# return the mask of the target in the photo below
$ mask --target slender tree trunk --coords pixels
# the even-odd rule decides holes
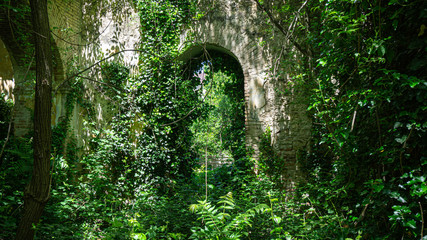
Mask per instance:
[[[34,32],[36,60],[36,77],[35,98],[34,121],[34,138],[33,142],[34,154],[34,158],[33,173],[29,184],[24,191],[24,212],[17,231],[16,239],[29,240],[34,238],[34,230],[33,226],[37,225],[43,212],[45,206],[50,196],[50,190],[51,178],[50,173],[51,123],[52,71],[51,43],[50,32],[47,9],[47,0],[30,0],[31,11],[33,28]]]

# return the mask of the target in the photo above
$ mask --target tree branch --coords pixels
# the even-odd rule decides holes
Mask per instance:
[[[413,125],[408,135],[403,144],[403,145],[400,155],[400,168],[402,175],[403,173],[403,165],[402,161],[404,152],[406,147],[407,142],[411,136],[412,133],[415,127]]]
[[[66,79],[57,86],[55,90],[54,95],[56,95],[59,89],[67,82],[85,72],[105,61],[111,58],[124,52],[132,52],[130,51],[137,52],[143,52],[143,50],[137,49],[125,49],[112,54],[109,56],[100,60],[86,68],[74,74]]]
[[[11,129],[12,122],[12,118],[11,116],[9,123],[7,135],[6,139],[2,147],[0,154],[0,167],[1,167],[3,163],[3,159],[2,158],[4,150],[9,140]]]
[[[88,43],[84,44],[73,43],[67,40],[66,40],[63,38],[54,33],[54,31],[51,31],[51,32],[54,36],[60,40],[61,40],[67,43],[68,44],[75,46],[79,46],[83,47],[91,45],[104,33],[111,23],[112,21],[111,19],[110,22],[108,24],[101,33],[97,34],[99,35],[93,39],[94,40]]]
[[[303,55],[308,56],[308,55],[307,51],[302,48],[300,44],[295,41],[289,34],[279,23],[273,16],[269,9],[265,7],[257,0],[253,0],[257,5],[259,7],[267,14],[270,20],[281,33],[294,45],[296,49],[302,53]],[[306,1],[301,7],[299,11],[306,5],[308,1]]]
[[[181,121],[187,118],[192,112],[196,110],[199,106],[197,106],[192,109],[184,116],[179,119],[172,122],[161,125],[163,127],[172,125]],[[203,54],[208,61],[209,66],[212,68],[212,72],[213,70],[213,66],[211,62],[209,61],[211,58],[207,50],[205,44],[204,47],[204,54]],[[204,102],[206,98],[210,93],[212,89],[212,83],[208,90],[204,97],[203,96],[202,102]]]

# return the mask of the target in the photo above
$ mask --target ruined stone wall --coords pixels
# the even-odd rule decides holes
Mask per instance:
[[[8,57],[11,66],[2,62],[1,66],[9,68],[8,79],[1,80],[2,85],[8,85],[9,89],[0,89],[2,91],[9,91],[15,101],[13,114],[14,128],[14,135],[19,137],[23,136],[32,130],[32,118],[34,103],[35,72],[34,71],[34,54],[30,48],[26,48],[16,39],[24,37],[13,28],[14,24],[13,21],[30,21],[30,19],[12,19],[8,18],[0,20],[0,27],[2,30],[0,34],[1,39],[5,39],[4,50],[0,54],[1,57]],[[52,46],[54,53],[53,86],[56,86],[65,79],[67,67],[70,60],[75,54],[79,40],[78,32],[80,23],[79,9],[81,5],[81,1],[57,0],[55,1],[50,1],[48,6],[49,22],[52,32]],[[66,89],[56,93],[53,97],[53,105],[52,124],[55,125],[59,117],[64,114],[63,107],[66,93]],[[31,34],[27,33],[30,38],[31,40]],[[29,28],[32,26],[25,26]],[[30,17],[28,13],[27,17]]]
[[[95,1],[85,0],[82,4],[81,12],[82,14],[81,19],[82,25],[80,34],[82,42],[78,51],[78,60],[75,68],[80,70],[92,67],[80,75],[84,77],[83,81],[84,91],[83,98],[92,104],[95,116],[96,124],[95,128],[108,127],[112,117],[118,107],[105,93],[102,87],[103,86],[96,82],[101,80],[101,65],[114,62],[119,63],[129,68],[134,73],[138,67],[138,52],[124,51],[138,48],[140,32],[140,28],[139,17],[132,0],[126,1],[117,1],[111,0]],[[72,114],[71,123],[72,134],[77,140],[79,146],[87,146],[86,141],[91,138],[91,134],[85,123],[88,116],[88,110],[83,106],[76,104]],[[121,53],[111,58],[107,57],[119,52]],[[99,61],[108,58],[106,61]]]
[[[56,125],[66,113],[65,106],[67,96],[70,90],[69,85],[74,79],[68,79],[76,72],[90,66],[113,53],[126,49],[134,49],[139,40],[139,18],[130,1],[123,1],[105,0],[101,1],[79,0],[54,0],[49,2],[48,8],[49,22],[52,33],[54,56],[53,100],[52,119],[52,125]],[[2,69],[1,91],[12,91],[15,98],[14,117],[14,136],[23,136],[32,129],[32,111],[34,104],[34,85],[35,81],[34,64],[28,56],[24,61],[22,50],[12,40],[7,42],[4,47],[0,46],[0,57],[5,58],[10,57],[10,66],[2,63]],[[88,71],[80,74],[88,79],[84,81],[84,97],[94,103],[98,122],[101,126],[111,115],[111,107],[94,82],[100,79],[100,65],[96,65]],[[84,137],[89,134],[83,131],[84,118],[87,114],[87,110],[77,104],[71,118],[71,127],[73,134],[81,146],[85,144]],[[105,62],[119,61],[132,69],[136,68],[139,56],[134,52],[125,52]],[[8,19],[0,17],[1,39],[12,39],[13,31],[8,23]]]
[[[307,95],[294,77],[301,74],[294,66],[301,59],[290,43],[278,32],[264,32],[268,29],[266,17],[252,0],[206,0],[201,2],[201,7],[207,14],[201,19],[182,33],[182,42],[193,41],[192,46],[183,55],[193,56],[205,48],[224,52],[236,58],[242,67],[245,79],[244,89],[245,95],[246,141],[247,147],[253,149],[255,159],[259,154],[261,137],[269,128],[271,131],[271,144],[277,153],[285,159],[286,170],[284,174],[291,188],[298,175],[297,153],[306,147],[310,134],[311,123],[306,113]],[[49,6],[49,16],[55,47],[55,71],[53,124],[57,123],[60,117],[65,114],[64,106],[69,89],[66,84],[61,84],[76,72],[91,66],[99,60],[126,49],[135,49],[139,43],[140,28],[138,15],[131,1],[121,1],[107,0],[99,1],[81,0],[77,1],[63,0],[52,0]],[[84,98],[93,104],[98,128],[107,125],[113,114],[114,104],[104,95],[96,81],[100,79],[100,66],[106,62],[117,61],[123,63],[131,69],[137,69],[138,57],[137,52],[125,52],[96,65],[80,75],[84,77]],[[15,123],[15,135],[21,136],[30,129],[33,92],[34,73],[31,69],[15,62],[13,69],[16,86]],[[91,134],[84,128],[88,110],[76,103],[72,115],[71,122],[72,136],[76,138],[80,146],[85,146]]]
[[[114,105],[102,92],[99,83],[101,76],[101,65],[115,61],[125,65],[131,69],[135,69],[138,62],[138,55],[134,52],[124,52],[98,64],[94,64],[111,55],[125,49],[134,49],[139,40],[139,19],[131,1],[125,1],[105,0],[101,1],[81,0],[77,1],[63,0],[55,0],[50,4],[49,15],[51,27],[61,61],[63,72],[57,71],[58,75],[62,74],[62,78],[58,77],[54,89],[55,93],[53,115],[53,124],[57,123],[59,118],[65,115],[65,107],[66,97],[69,91],[69,84],[75,80],[70,78],[83,69],[89,68],[88,71],[82,72],[79,76],[83,77],[83,95],[84,101],[92,102],[98,127],[106,126],[114,113]],[[85,146],[90,133],[85,125],[90,110],[86,107],[76,103],[72,113],[70,124],[71,136],[75,138],[79,146]]]
[[[81,13],[82,1],[80,0],[75,1],[65,0],[56,0],[49,3],[48,7],[49,23],[56,48],[54,52],[54,65],[55,69],[54,73],[53,90],[52,126],[54,126],[58,124],[61,118],[65,116],[66,112],[65,107],[66,100],[69,89],[66,87],[58,88],[59,85],[63,83],[72,70],[78,62],[78,59],[76,53],[81,45],[80,33],[82,24],[81,19],[82,14]]]
[[[183,41],[194,40],[193,49],[189,49],[186,54],[191,55],[197,54],[195,49],[204,47],[225,52],[235,57],[241,65],[245,79],[244,87],[246,106],[245,114],[246,120],[246,139],[247,147],[254,150],[254,157],[258,158],[261,137],[267,129],[271,129],[271,144],[277,154],[284,158],[286,170],[284,174],[291,188],[298,177],[298,165],[296,161],[298,152],[306,147],[310,134],[311,122],[306,113],[307,105],[307,96],[303,89],[293,80],[293,76],[300,74],[293,66],[293,62],[300,61],[300,57],[295,52],[292,45],[288,43],[280,33],[265,32],[267,21],[261,9],[258,9],[253,0],[231,0],[211,1],[207,0],[203,4],[205,16],[182,36]],[[288,63],[283,66],[283,59]]]
[[[23,46],[22,38],[20,39],[19,32],[11,27],[17,25],[26,26],[24,19],[17,19],[18,23],[11,22],[11,18],[16,16],[13,11],[5,7],[0,7],[0,67],[0,84],[1,86],[0,91],[7,94],[10,98],[14,99],[15,105],[13,114],[14,121],[14,125],[16,129],[15,134],[20,136],[26,133],[31,126],[31,111],[28,109],[32,107],[31,96],[34,91],[29,90],[34,86],[33,81],[26,81],[24,78],[28,79],[35,75],[28,66],[29,58],[25,56],[25,50],[26,46]],[[20,4],[19,0],[13,2],[13,4]]]

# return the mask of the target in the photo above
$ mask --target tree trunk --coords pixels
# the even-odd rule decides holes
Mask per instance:
[[[29,184],[24,191],[24,211],[17,232],[16,239],[29,240],[34,238],[34,230],[33,226],[37,226],[45,206],[50,196],[51,175],[50,170],[51,126],[52,68],[51,42],[47,8],[47,0],[30,0],[32,23],[34,32],[36,60],[36,79],[35,96],[34,119],[34,138],[33,142],[34,154],[34,158],[33,173]]]

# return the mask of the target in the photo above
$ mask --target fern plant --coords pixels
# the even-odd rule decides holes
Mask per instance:
[[[198,204],[192,204],[189,209],[194,213],[198,214],[199,216],[198,220],[202,220],[203,225],[191,228],[193,233],[190,238],[193,239],[204,239],[215,240],[219,239],[230,240],[235,240],[240,239],[243,235],[248,237],[249,230],[252,226],[252,220],[256,214],[263,213],[270,209],[266,204],[260,204],[244,212],[237,212],[236,206],[231,191],[227,195],[220,197],[221,199],[216,206],[206,200],[198,201]]]

